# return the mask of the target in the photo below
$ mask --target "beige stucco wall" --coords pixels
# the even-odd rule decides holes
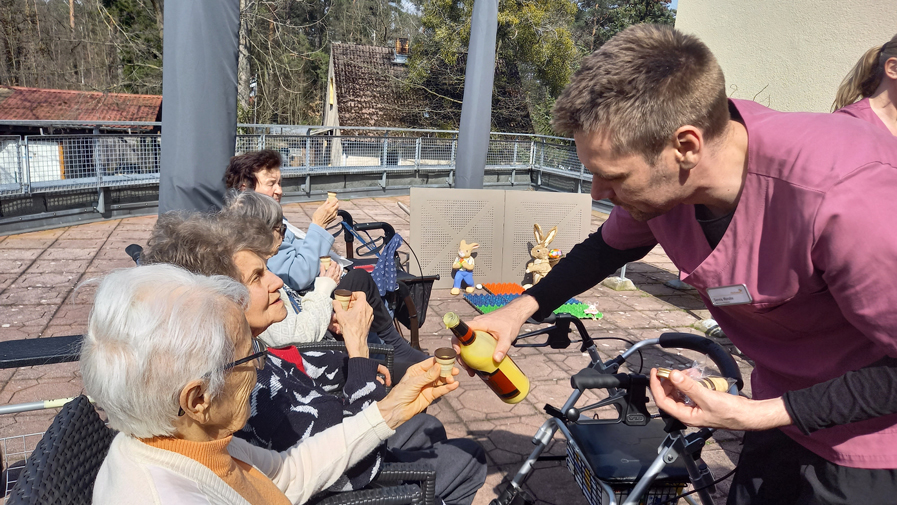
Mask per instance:
[[[875,45],[881,46],[897,33],[897,0],[864,0],[857,2],[838,0],[679,0],[676,27],[685,32],[697,35],[707,44],[719,60],[725,74],[729,97],[751,99],[778,110],[829,112],[839,83],[865,51]]]

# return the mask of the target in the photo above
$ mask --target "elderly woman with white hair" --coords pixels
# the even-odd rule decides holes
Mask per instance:
[[[435,399],[458,387],[458,382],[439,380],[439,368],[431,359],[409,370],[403,380],[383,399],[365,408],[362,412],[282,452],[263,449],[233,437],[234,432],[242,428],[250,414],[249,396],[256,382],[256,370],[264,367],[267,354],[264,344],[253,336],[244,313],[250,294],[241,283],[223,276],[203,277],[169,265],[150,265],[111,273],[99,284],[82,349],[81,368],[85,390],[107,414],[111,427],[119,431],[100,470],[94,488],[94,503],[223,503],[227,504],[300,503],[335,481],[346,468],[358,461],[394,433],[394,429],[430,404]]]

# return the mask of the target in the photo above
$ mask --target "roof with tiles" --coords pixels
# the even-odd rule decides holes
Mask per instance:
[[[457,129],[460,122],[461,106],[460,99],[463,94],[463,85],[456,90],[457,97],[453,100],[427,92],[423,87],[411,87],[404,85],[408,67],[400,63],[394,63],[395,55],[393,48],[339,43],[333,43],[331,51],[340,124],[346,126]],[[500,61],[497,67],[496,88],[503,82],[513,82],[511,86],[495,91],[493,99],[493,127],[508,132],[520,131],[532,133],[532,124],[523,97],[519,76],[506,71]],[[495,102],[510,99],[522,102],[513,108],[517,117],[507,118],[495,114]],[[463,65],[463,56],[458,64]]]
[[[0,120],[17,120],[22,121],[35,120],[86,121],[157,121],[161,116],[162,95],[141,95],[33,88],[0,86]]]
[[[428,104],[412,91],[404,91],[402,85],[407,69],[405,65],[393,62],[393,48],[350,44],[334,43],[332,49],[336,93],[338,98],[340,123],[344,125],[359,126],[407,127],[418,126],[424,117]]]

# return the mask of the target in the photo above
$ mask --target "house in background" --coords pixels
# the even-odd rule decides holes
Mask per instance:
[[[160,153],[159,126],[114,125],[115,121],[132,122],[160,122],[162,96],[107,93],[0,86],[0,191],[8,186],[17,187],[26,182],[37,188],[41,184],[61,185],[61,181],[75,183],[78,179],[94,177],[98,174],[107,175],[150,173],[157,170]],[[28,124],[29,121],[85,121],[84,125],[72,124],[58,125]],[[66,136],[72,134],[91,134],[97,132],[122,135],[102,135],[95,138]],[[19,141],[22,136],[28,136],[27,160]],[[113,122],[96,128],[91,122]]]
[[[408,39],[396,39],[394,48],[338,43],[332,43],[323,109],[323,127],[334,127],[332,135],[345,137],[333,141],[325,150],[330,158],[323,163],[333,166],[370,166],[372,157],[381,156],[381,165],[402,165],[414,163],[408,159],[428,160],[434,164],[445,164],[453,154],[449,152],[413,152],[414,146],[403,145],[401,141],[385,139],[392,147],[378,148],[373,138],[366,140],[358,137],[382,136],[382,132],[354,130],[348,127],[403,128],[457,130],[460,122],[463,85],[459,85],[452,93],[436,93],[421,86],[410,86],[406,84],[408,69],[409,48]],[[516,71],[499,60],[496,64],[496,80],[493,104],[492,126],[495,131],[533,133],[533,127],[520,78]],[[460,57],[452,75],[464,75],[465,57]],[[513,111],[504,114],[498,111]]]
[[[728,95],[733,98],[751,99],[777,110],[829,112],[839,84],[869,47],[882,45],[897,33],[897,24],[894,16],[897,5],[894,0],[868,0],[861,2],[845,2],[841,0],[758,0],[747,2],[740,0],[679,0],[675,25],[678,30],[697,35],[714,53],[725,74]]]
[[[30,121],[75,121],[96,122],[100,121],[157,122],[161,121],[162,95],[143,95],[0,86],[0,135],[35,135],[55,133],[93,133],[94,129],[92,125],[55,127],[48,131],[48,127],[18,125],[13,122]],[[159,132],[159,127],[139,126],[102,126],[101,131]]]

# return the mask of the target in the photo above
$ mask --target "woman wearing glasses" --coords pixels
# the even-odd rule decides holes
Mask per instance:
[[[373,316],[364,294],[356,292],[347,311],[331,300],[348,353],[329,351],[298,354],[295,347],[273,350],[266,369],[259,371],[255,387],[251,394],[252,414],[244,428],[235,434],[255,445],[276,450],[283,450],[343,422],[345,416],[356,415],[386,395],[384,384],[377,379],[379,363],[369,358],[366,340]],[[226,275],[241,282],[248,288],[250,299],[245,314],[253,335],[262,337],[287,316],[286,304],[281,295],[282,280],[266,268],[266,260],[277,243],[272,230],[278,219],[264,222],[228,213],[216,215],[169,213],[160,216],[142,256],[143,264],[170,263],[203,275]],[[420,414],[404,425],[375,451],[353,465],[328,488],[332,491],[359,489],[370,483],[384,462],[415,462],[429,465],[437,470],[435,494],[448,505],[469,505],[486,478],[485,452],[475,441],[467,439],[448,439],[443,425],[433,416]]]
[[[389,395],[343,422],[281,453],[260,448],[232,436],[244,425],[250,414],[249,396],[256,382],[256,370],[265,366],[264,346],[253,336],[243,312],[251,297],[245,286],[224,276],[203,277],[169,265],[150,265],[112,273],[99,284],[82,349],[81,366],[85,390],[107,414],[111,427],[119,431],[99,472],[94,488],[94,503],[223,503],[227,504],[300,503],[335,481],[342,471],[373,450],[402,423],[459,384],[437,382],[439,368],[431,359],[408,371],[405,378]]]

